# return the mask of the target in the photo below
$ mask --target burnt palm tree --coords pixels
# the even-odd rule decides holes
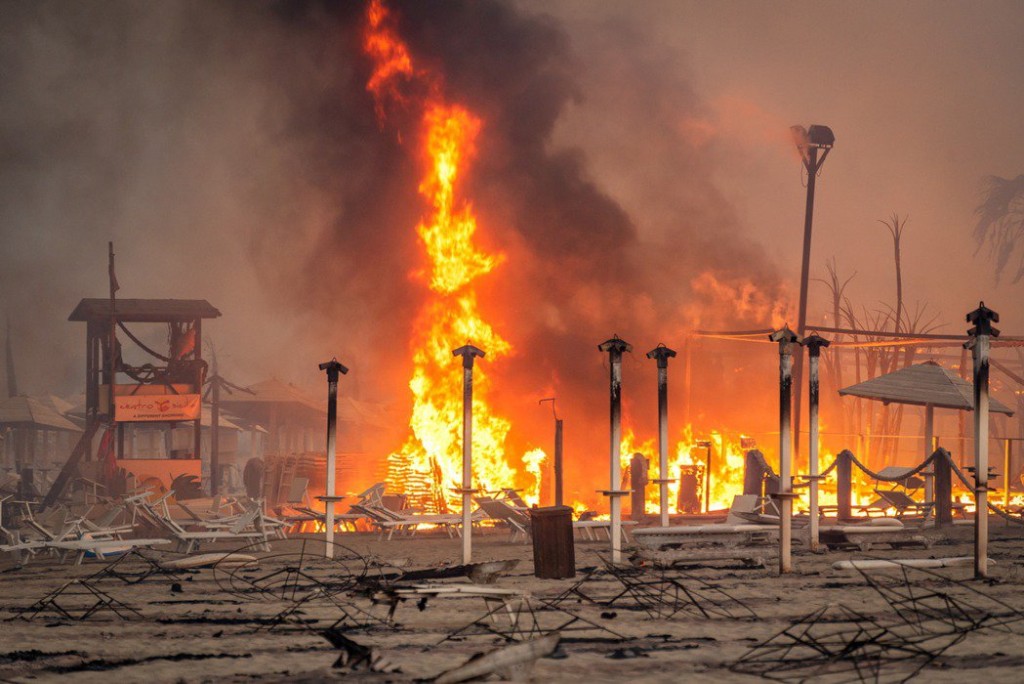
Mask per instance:
[[[983,195],[983,202],[976,209],[979,219],[974,231],[974,236],[978,251],[987,243],[991,257],[995,257],[996,265],[995,275],[997,282],[1019,246],[1024,248],[1024,173],[1012,180],[990,175],[985,181],[986,185]],[[1024,251],[1018,255],[1013,281],[1015,283],[1024,278]]]

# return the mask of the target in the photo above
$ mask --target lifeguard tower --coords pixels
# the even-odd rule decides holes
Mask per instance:
[[[94,437],[102,429],[104,433],[99,450],[102,454],[116,453],[116,465],[143,481],[155,473],[167,477],[169,464],[174,463],[173,474],[201,474],[200,450],[202,421],[201,400],[207,365],[202,356],[202,320],[220,317],[220,312],[205,300],[145,299],[112,299],[82,299],[69,317],[70,321],[86,323],[86,382],[85,387],[86,429],[43,502],[44,509],[57,501],[77,472],[79,463],[91,456]],[[181,423],[191,423],[193,430],[192,448],[175,454],[175,459],[133,459],[125,453],[125,425],[139,422],[164,422],[170,428]],[[138,327],[154,324],[166,326],[167,349],[162,353],[143,342]],[[122,339],[133,344],[144,353],[147,362],[135,365],[126,362],[122,354]]]

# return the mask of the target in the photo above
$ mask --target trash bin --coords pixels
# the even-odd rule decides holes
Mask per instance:
[[[533,544],[533,552],[536,577],[547,579],[571,578],[575,576],[575,561],[572,519],[573,508],[566,506],[551,506],[553,507],[535,508],[530,510]]]

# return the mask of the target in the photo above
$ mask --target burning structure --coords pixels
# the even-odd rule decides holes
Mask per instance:
[[[513,412],[517,423],[536,424],[536,416],[522,421],[523,407],[492,399],[492,367],[507,382],[513,382],[513,366],[522,349],[488,319],[523,321],[521,316],[509,317],[509,312],[520,308],[501,298],[487,281],[498,270],[533,271],[535,266],[519,244],[504,252],[484,245],[494,240],[480,237],[480,215],[469,193],[480,185],[470,179],[471,166],[478,156],[490,156],[480,145],[502,146],[501,133],[485,135],[487,128],[496,124],[452,98],[446,75],[437,70],[436,60],[418,54],[401,32],[404,15],[417,10],[403,6],[401,13],[379,0],[367,5],[362,46],[372,65],[366,82],[383,135],[396,135],[421,172],[417,187],[425,210],[414,229],[425,258],[415,280],[428,292],[413,320],[410,344],[412,359],[410,436],[388,459],[388,486],[408,493],[427,510],[445,510],[456,502],[453,490],[460,477],[461,398],[450,351],[466,341],[488,350],[488,369],[477,370],[474,422],[474,485],[486,491],[514,485],[526,489],[526,501],[538,503],[546,453],[541,447],[513,436]],[[733,288],[708,271],[695,286],[713,297],[729,297]],[[679,466],[690,462],[694,440],[681,440],[668,475],[655,471],[654,476],[674,480]],[[739,447],[720,457],[721,476],[742,463]],[[749,287],[741,296],[750,307],[761,295]],[[625,460],[635,451],[630,431],[623,452]],[[724,490],[714,503],[727,503],[728,495]],[[678,484],[670,487],[669,497],[678,497]],[[623,224],[620,234],[624,238],[629,229]],[[503,311],[489,318],[484,312]],[[584,243],[572,247],[587,251]],[[594,441],[586,438],[588,451]]]
[[[782,274],[767,253],[742,235],[727,197],[714,186],[705,140],[715,132],[689,84],[635,79],[637,108],[648,110],[627,143],[584,152],[565,131],[582,97],[606,98],[588,85],[566,28],[550,16],[497,2],[451,3],[435,8],[397,1],[305,6],[240,19],[231,9],[211,10],[210,25],[239,25],[269,48],[221,78],[228,83],[258,76],[276,107],[240,107],[265,113],[285,142],[267,162],[292,170],[304,219],[294,222],[270,211],[250,249],[261,280],[283,308],[310,312],[299,336],[306,346],[339,342],[357,373],[351,394],[394,403],[394,415],[409,416],[406,434],[364,429],[352,460],[375,462],[340,484],[355,491],[381,478],[433,510],[456,506],[460,420],[458,368],[449,351],[469,342],[489,352],[476,377],[475,447],[478,487],[512,486],[538,497],[552,456],[550,426],[536,399],[558,395],[565,436],[566,503],[599,508],[604,477],[604,361],[585,351],[613,330],[640,345],[663,341],[679,351],[668,393],[672,412],[663,465],[657,459],[656,363],[625,359],[622,459],[643,452],[653,463],[648,480],[662,480],[674,512],[725,508],[739,485],[745,452],[757,444],[775,464],[774,378],[764,364],[771,351],[750,341],[797,317]],[[866,320],[836,291],[836,307],[826,315],[838,346],[823,356],[822,463],[847,446],[878,467],[919,455],[913,412],[887,406],[874,413],[850,398],[836,403],[833,390],[910,363],[925,330],[901,301],[889,319]],[[309,435],[291,438],[290,452],[323,447],[311,411]],[[952,417],[935,430],[969,452],[967,433]],[[653,64],[636,58],[619,75],[636,76]],[[1002,375],[994,380],[998,393],[1012,389],[1016,381]],[[609,158],[616,158],[615,175],[594,171]],[[648,511],[658,510],[658,487],[648,489]],[[967,365],[949,353],[937,359],[949,367]],[[217,192],[213,206],[227,205],[231,193]],[[901,347],[888,338],[870,330],[902,334]],[[621,193],[635,184],[650,186],[647,193]],[[289,346],[270,333],[274,353]],[[1003,439],[1012,433],[1008,422],[995,431]],[[599,58],[613,62],[623,55],[612,50]],[[299,37],[302,50],[280,48]],[[808,330],[821,312],[810,307]],[[1017,362],[999,358],[1014,374]],[[635,163],[670,159],[671,165]]]
[[[583,331],[600,330],[606,321],[624,322],[642,334],[662,336],[680,346],[682,382],[673,385],[674,404],[683,417],[670,437],[655,429],[653,404],[654,368],[633,364],[625,372],[632,388],[623,410],[625,430],[620,451],[624,474],[633,453],[655,454],[653,433],[662,438],[665,455],[648,475],[668,491],[651,490],[646,510],[659,512],[659,497],[672,502],[672,512],[726,508],[741,481],[745,452],[758,444],[776,465],[774,411],[761,397],[771,396],[773,383],[760,357],[738,346],[785,322],[787,295],[778,278],[744,245],[728,240],[702,244],[710,258],[682,266],[692,276],[673,294],[659,288],[658,268],[642,273],[635,263],[638,249],[629,217],[574,169],[523,141],[545,140],[567,96],[556,63],[561,46],[551,26],[491,8],[432,11],[375,0],[356,21],[358,46],[366,60],[360,80],[373,105],[374,123],[396,169],[387,188],[413,208],[387,218],[407,262],[414,264],[401,335],[409,341],[408,380],[409,433],[400,445],[376,443],[377,454],[385,454],[389,490],[406,492],[417,505],[439,513],[458,506],[456,491],[461,477],[461,400],[452,348],[469,343],[488,350],[488,364],[477,372],[474,412],[474,486],[485,491],[510,486],[525,489],[528,502],[538,502],[551,451],[537,413],[519,398],[558,394],[570,407],[568,460],[577,508],[598,505],[600,483],[591,464],[603,453],[593,392],[600,368],[579,359]],[[533,105],[503,92],[495,96],[481,65],[467,64],[453,47],[437,39],[461,21],[487,24],[492,32],[549,39],[551,46],[512,80],[548,98],[526,133],[502,106],[521,116]],[[819,460],[823,464],[854,440],[865,459],[891,463],[920,449],[900,449],[898,419],[875,426],[851,425],[846,405],[825,401],[822,407],[823,431]],[[875,347],[864,347],[854,324],[853,337],[825,356],[825,394],[837,388],[856,366],[857,377],[914,360],[912,342],[887,342],[884,333],[862,332]],[[728,328],[764,327],[737,335],[697,330],[724,310]],[[522,181],[549,174],[560,194],[537,184],[509,187],[529,163],[533,166]],[[579,268],[572,291],[558,276],[559,260]],[[917,331],[908,314],[897,311],[896,336]],[[564,206],[589,206],[590,232],[581,217],[564,215]],[[663,249],[701,241],[693,232],[681,231]],[[524,305],[538,292],[538,281],[554,291],[538,299],[541,311]],[[535,351],[541,339],[546,353],[539,359]],[[645,252],[648,263],[659,263],[658,256]],[[513,290],[526,302],[508,299]]]

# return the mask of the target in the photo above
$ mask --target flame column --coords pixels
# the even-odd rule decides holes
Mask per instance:
[[[622,356],[623,352],[632,352],[632,346],[614,334],[613,337],[598,346],[599,351],[609,353],[610,377],[610,489],[600,492],[610,499],[611,526],[610,535],[613,563],[621,563],[621,497],[628,495],[630,490],[621,490],[621,466],[620,461],[621,439],[621,406]]]
[[[472,496],[476,490],[472,489],[472,413],[473,391],[473,370],[475,357],[485,357],[485,351],[467,344],[453,351],[453,356],[461,356],[463,361],[463,473],[462,486],[459,491],[462,495],[463,503],[463,564],[470,564],[472,556]]]
[[[818,497],[819,489],[819,466],[818,459],[819,443],[819,365],[821,348],[830,346],[830,341],[814,333],[802,340],[800,344],[808,349],[809,363],[809,466],[808,471],[810,508],[809,515],[809,548],[813,551],[819,551],[819,537],[818,533],[819,521]]]
[[[658,376],[659,443],[659,479],[654,482],[659,485],[661,527],[667,527],[669,523],[668,500],[668,484],[675,480],[668,478],[668,465],[667,461],[669,444],[668,431],[668,360],[676,356],[677,352],[660,343],[656,348],[646,354],[647,358],[657,360]]]
[[[792,389],[793,348],[799,341],[798,336],[786,326],[770,334],[770,340],[779,343],[780,371],[780,439],[779,462],[780,474],[779,493],[774,496],[780,500],[780,542],[779,565],[780,574],[792,572],[791,552],[792,532],[792,502],[793,498],[791,469],[792,447],[791,415],[792,405],[791,397]]]
[[[988,576],[987,544],[988,540],[988,496],[989,386],[989,361],[990,339],[999,335],[999,331],[991,325],[999,320],[998,314],[980,302],[978,309],[967,314],[966,320],[974,325],[968,332],[971,339],[963,346],[972,350],[974,377],[974,415],[976,499],[975,540],[975,577],[980,579]]]
[[[344,498],[335,496],[336,464],[336,437],[338,381],[341,374],[347,374],[348,369],[334,358],[331,361],[319,364],[319,369],[327,372],[328,386],[327,461],[325,496],[319,497],[325,504],[325,556],[333,559],[334,517],[334,504]]]

